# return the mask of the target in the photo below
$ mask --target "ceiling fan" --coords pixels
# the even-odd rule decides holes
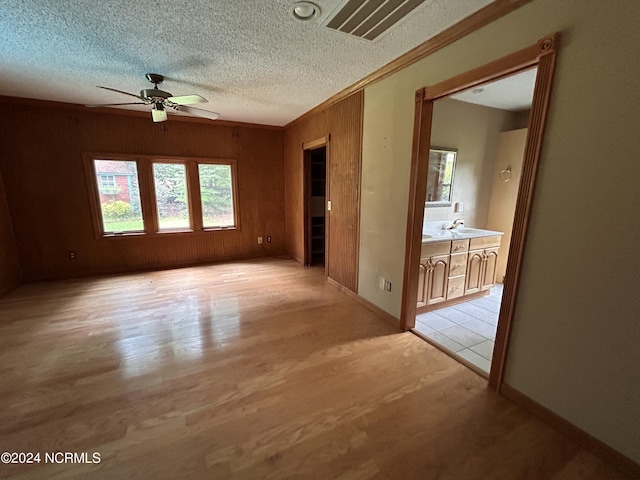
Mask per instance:
[[[220,114],[190,106],[190,105],[209,102],[206,98],[196,94],[179,96],[174,96],[170,93],[157,88],[162,83],[164,79],[163,75],[152,73],[147,73],[146,77],[154,86],[154,88],[141,90],[139,95],[134,94],[108,87],[98,86],[100,88],[124,94],[136,98],[141,101],[135,102],[119,103],[92,105],[85,105],[88,107],[98,107],[128,105],[152,105],[152,118],[154,122],[162,122],[167,120],[167,109],[171,109],[214,120],[218,118]]]

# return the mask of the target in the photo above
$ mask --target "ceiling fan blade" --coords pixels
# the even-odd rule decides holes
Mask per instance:
[[[207,103],[208,101],[207,99],[197,94],[187,95],[170,97],[166,100],[168,100],[179,105],[188,105],[202,103]]]
[[[131,105],[146,105],[146,103],[144,102],[126,102],[128,103],[123,103],[103,104],[97,104],[85,105],[85,107],[106,107],[110,106]]]
[[[221,115],[218,113],[209,111],[193,107],[180,105],[173,108],[176,110],[191,114],[197,116],[210,119],[215,120]]]
[[[137,95],[119,90],[113,88],[101,86],[97,86],[97,88],[101,88],[107,90],[108,90],[119,93],[137,98],[141,100],[144,100],[144,98],[138,95]]]

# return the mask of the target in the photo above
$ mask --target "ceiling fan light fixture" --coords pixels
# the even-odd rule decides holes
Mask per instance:
[[[167,113],[164,108],[164,106],[160,103],[155,103],[153,108],[152,111],[152,118],[153,122],[162,122],[167,120]]]
[[[299,1],[291,5],[290,9],[290,13],[294,19],[301,21],[308,21],[312,20],[320,15],[321,11],[320,7],[313,2],[305,1]]]

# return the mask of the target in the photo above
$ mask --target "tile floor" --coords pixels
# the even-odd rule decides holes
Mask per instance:
[[[503,284],[496,284],[488,296],[422,314],[417,315],[415,330],[438,343],[457,355],[465,359],[488,373],[490,368],[493,349],[503,288]]]

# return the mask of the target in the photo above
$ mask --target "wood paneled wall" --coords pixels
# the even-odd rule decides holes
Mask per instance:
[[[303,144],[325,136],[329,137],[328,148],[328,177],[329,199],[332,203],[332,210],[329,214],[329,254],[326,259],[329,277],[356,293],[357,291],[361,166],[362,120],[364,92],[360,91],[316,114],[291,123],[285,129],[285,200],[286,244],[288,254],[299,262],[303,264],[304,251]]]
[[[27,282],[96,274],[168,267],[285,253],[283,152],[283,128],[177,121],[154,124],[150,118],[121,114],[96,112],[88,109],[51,106],[49,102],[40,106],[29,101],[22,105],[12,101],[2,105],[3,114],[0,118],[0,139],[5,150],[0,165],[4,173],[9,206],[24,278]],[[236,158],[238,167],[240,230],[218,231],[181,234],[177,233],[148,237],[95,238],[82,162],[82,151],[222,158]],[[272,236],[272,243],[265,244],[268,254],[257,243],[257,236]],[[77,260],[69,260],[69,251],[76,252]]]
[[[330,277],[352,291],[357,292],[359,237],[360,190],[361,176],[362,128],[364,92],[360,91],[333,105],[328,110],[328,124],[330,129],[329,174],[330,198],[332,202],[332,210],[329,217],[330,225],[328,268]]]
[[[14,234],[8,206],[6,199],[5,190],[2,175],[0,171],[0,296],[18,285],[20,281],[20,267]]]

